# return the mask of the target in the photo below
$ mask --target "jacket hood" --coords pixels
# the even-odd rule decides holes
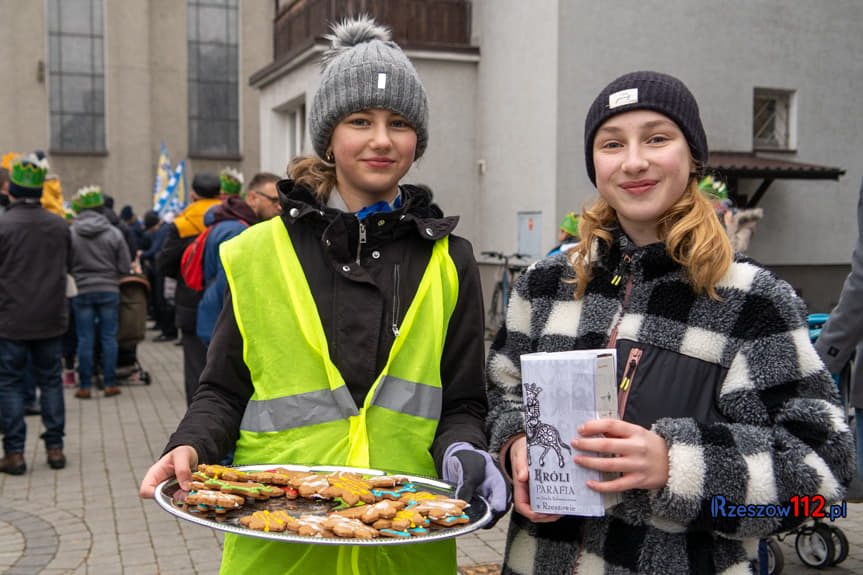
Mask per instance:
[[[245,200],[237,196],[229,196],[219,204],[208,210],[204,217],[204,225],[209,226],[215,223],[225,220],[239,220],[243,221],[250,226],[258,222],[258,218],[253,210]]]
[[[432,193],[428,188],[410,185],[399,185],[402,198],[402,206],[393,212],[400,214],[403,220],[412,224],[420,235],[430,240],[440,239],[453,232],[459,220],[458,216],[445,216],[439,206],[433,202]],[[304,186],[297,185],[290,179],[278,181],[277,188],[280,192],[283,217],[291,219],[297,219],[312,213],[332,217],[340,211],[321,205],[312,191]]]
[[[75,232],[84,237],[96,237],[113,226],[106,216],[99,212],[94,210],[86,209],[81,212],[76,218],[73,225]]]

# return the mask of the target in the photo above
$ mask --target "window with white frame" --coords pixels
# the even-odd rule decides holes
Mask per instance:
[[[104,0],[48,0],[46,7],[48,38],[48,75],[50,122],[50,139],[52,151],[88,152],[102,152],[106,151],[104,52]]]
[[[764,149],[791,150],[795,148],[795,91],[755,88],[753,103],[753,149]]]
[[[292,158],[299,155],[303,154],[305,143],[305,105],[304,103],[287,112],[288,144],[288,158]]]
[[[239,141],[238,0],[187,0],[188,85],[189,149],[191,155],[204,156],[239,156]]]

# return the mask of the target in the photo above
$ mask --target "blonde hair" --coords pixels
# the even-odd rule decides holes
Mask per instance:
[[[288,175],[295,183],[308,188],[313,191],[319,203],[326,204],[333,189],[336,185],[336,176],[335,165],[314,156],[297,156],[291,160],[288,166]]]
[[[733,260],[733,251],[729,240],[716,215],[710,202],[698,189],[698,179],[692,176],[681,197],[658,221],[658,235],[665,243],[670,257],[685,269],[695,294],[707,293],[712,299],[721,300],[715,290],[716,283],[726,274]],[[616,212],[604,199],[598,198],[588,209],[584,209],[579,227],[580,243],[569,252],[569,261],[576,275],[576,299],[582,298],[592,277],[591,246],[598,240],[610,246],[613,240],[611,230],[617,220]]]

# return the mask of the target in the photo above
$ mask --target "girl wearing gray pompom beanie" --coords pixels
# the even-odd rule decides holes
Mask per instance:
[[[277,183],[282,216],[255,225],[219,247],[228,287],[208,351],[208,361],[192,403],[159,462],[151,467],[141,486],[141,496],[150,497],[160,482],[174,475],[187,486],[194,463],[218,463],[235,441],[234,464],[334,466],[395,471],[418,477],[440,477],[454,487],[444,492],[470,502],[470,514],[453,521],[470,521],[469,527],[491,526],[509,507],[510,489],[495,461],[486,453],[483,308],[479,273],[470,242],[453,234],[458,218],[444,216],[426,187],[399,184],[416,158],[421,157],[427,145],[428,102],[417,72],[386,30],[365,17],[335,25],[320,84],[311,106],[309,126],[316,156],[294,159],[289,169],[290,178]],[[339,545],[327,531],[327,541],[290,534],[277,541],[226,533],[221,573],[267,575],[318,573],[394,575],[413,572],[447,575],[457,572],[456,541],[421,521],[409,527],[401,526],[374,525],[380,537],[411,537],[411,545]]]
[[[289,169],[290,176],[298,183],[313,189],[321,201],[328,202],[333,189],[337,187],[341,198],[352,212],[380,200],[392,202],[397,194],[397,185],[415,160],[422,156],[428,144],[428,98],[416,70],[401,48],[392,41],[390,30],[365,16],[335,24],[328,37],[332,44],[322,58],[323,74],[309,113],[309,130],[317,157],[301,157],[293,160]],[[364,142],[372,132],[375,139],[365,148]]]

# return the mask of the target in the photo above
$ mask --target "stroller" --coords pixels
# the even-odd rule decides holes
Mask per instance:
[[[134,274],[122,277],[119,281],[120,297],[117,338],[118,347],[117,380],[125,383],[138,382],[148,385],[152,382],[149,373],[143,369],[137,358],[136,347],[146,336],[146,324],[150,286],[149,282],[141,275]]]
[[[767,568],[761,572],[770,575],[779,575],[784,567],[783,550],[776,540],[780,541],[795,534],[795,551],[802,562],[807,566],[819,569],[838,564],[847,558],[849,550],[849,543],[845,534],[840,528],[823,522],[819,519],[810,519],[798,528],[785,534],[778,534],[761,542],[761,548],[764,552]],[[851,372],[853,367],[853,357],[839,375],[836,382],[840,393],[847,421],[852,418],[854,411],[850,403]],[[815,342],[830,314],[809,314],[808,321],[811,342]]]

